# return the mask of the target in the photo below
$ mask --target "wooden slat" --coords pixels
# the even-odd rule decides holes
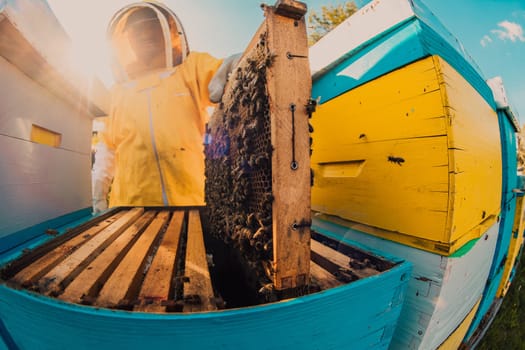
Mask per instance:
[[[83,264],[87,264],[90,259],[95,257],[99,252],[105,248],[105,242],[109,241],[120,234],[136,220],[143,212],[144,208],[133,208],[116,221],[83,245],[38,281],[40,292],[47,294],[59,292],[62,281],[67,277],[75,270],[82,267]]]
[[[312,252],[318,254],[332,262],[340,266],[345,268],[349,268],[349,264],[351,260],[351,258],[315,240],[311,240],[311,248]]]
[[[125,299],[128,292],[137,288],[141,278],[142,270],[146,262],[148,253],[153,243],[161,230],[166,223],[169,217],[169,211],[163,211],[159,213],[132,247],[107,281],[101,291],[95,303],[96,305],[110,307],[118,305],[121,301]]]
[[[315,281],[321,288],[323,290],[339,286],[343,284],[343,283],[337,280],[334,275],[317,264],[311,260],[310,265],[310,270],[311,276]]]
[[[339,252],[312,239],[311,244],[311,252],[319,255],[330,262],[337,265],[341,268],[348,270],[351,270],[352,274],[353,274],[359,278],[363,278],[380,273],[374,269],[369,267],[361,269],[352,269],[350,265],[352,259],[346,255]]]
[[[95,285],[103,282],[118,264],[125,253],[124,250],[133,239],[138,234],[150,223],[154,215],[154,211],[147,211],[131,226],[129,227],[106,248],[100,255],[71,282],[59,297],[62,300],[79,303],[81,302],[84,295],[88,295],[90,291]]]
[[[161,305],[163,301],[167,301],[169,298],[170,287],[177,258],[177,253],[184,216],[184,211],[175,211],[156,254],[143,283],[139,296],[139,300],[143,301],[143,304],[135,306],[135,311],[154,312],[166,312],[166,306]]]
[[[216,305],[212,300],[214,296],[211,280],[208,267],[199,212],[196,210],[191,210],[189,213],[188,234],[187,241],[185,267],[185,277],[189,277],[189,282],[184,284],[184,300],[197,298],[201,301],[194,304],[189,303],[185,303],[183,312],[207,311],[216,310]]]
[[[35,261],[19,272],[12,278],[12,281],[22,284],[27,284],[35,282],[42,277],[61,261],[64,259],[82,244],[86,242],[118,219],[125,213],[121,211],[101,222],[80,233],[68,241],[54,249]]]
[[[273,11],[279,11],[279,2],[275,8],[266,6],[266,21],[269,47],[272,53],[278,53],[269,69],[267,80],[268,95],[270,96],[271,140],[273,148],[272,157],[272,193],[274,198],[272,211],[273,225],[274,263],[275,270],[274,281],[275,290],[283,290],[302,286],[308,283],[309,279],[310,247],[310,180],[309,133],[307,112],[305,107],[311,94],[311,83],[308,57],[308,48],[305,22],[304,18],[296,19],[278,15]],[[295,1],[287,1],[280,5],[292,6]],[[291,164],[294,157],[298,168],[293,170]],[[294,119],[290,108],[292,104],[295,106]]]

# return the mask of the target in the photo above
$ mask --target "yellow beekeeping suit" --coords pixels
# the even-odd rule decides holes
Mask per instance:
[[[209,81],[220,64],[219,61],[206,54],[191,53],[182,64],[168,71],[156,72],[145,77],[116,87],[113,93],[114,97],[110,116],[102,136],[109,148],[115,150],[115,173],[110,198],[109,206],[136,205],[204,205],[204,165],[203,138],[208,115],[206,109],[211,103],[208,98],[207,87]]]
[[[207,108],[213,104],[209,101],[208,84],[223,61],[206,54],[188,51],[182,27],[174,14],[158,3],[143,2],[126,7],[115,15],[108,31],[111,42],[115,48],[113,67],[118,83],[112,90],[112,106],[100,136],[110,152],[114,152],[114,172],[109,201],[109,206],[159,206],[163,205],[178,206],[204,205],[204,167],[203,138],[208,117]],[[155,11],[156,18],[162,26],[166,46],[162,48],[163,66],[138,73],[133,70],[137,65],[126,34],[126,20],[134,10],[147,7]]]

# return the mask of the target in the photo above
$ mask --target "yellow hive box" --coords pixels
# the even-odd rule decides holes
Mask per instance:
[[[496,221],[499,214],[502,178],[501,151],[497,114],[467,81],[439,56],[430,56],[371,81],[319,106],[312,120],[315,132],[313,146],[312,165],[314,172],[314,186],[312,192],[312,208],[317,211],[338,216],[362,224],[360,230],[405,244],[445,255],[452,254],[470,240],[478,238]]]
[[[518,196],[516,200],[516,211],[515,213],[511,239],[505,264],[504,270],[496,297],[504,297],[507,293],[511,283],[510,279],[514,268],[519,259],[519,255],[524,239],[523,235],[525,224],[524,220],[525,210],[524,204],[525,204],[523,196]]]

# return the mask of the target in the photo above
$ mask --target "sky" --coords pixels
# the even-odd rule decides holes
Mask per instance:
[[[502,77],[513,111],[520,119],[522,125],[525,120],[525,0],[422,0],[447,28],[452,33],[459,39],[480,68],[484,78]],[[243,51],[263,19],[263,13],[260,7],[262,0],[163,0],[177,14],[185,28],[191,50],[208,52],[217,57],[224,57]],[[47,0],[64,28],[73,40],[75,56],[88,73],[95,73],[109,86],[112,82],[111,73],[107,64],[108,48],[105,39],[105,31],[110,18],[118,9],[135,1],[127,0]],[[345,2],[342,0],[306,0],[310,12],[318,10],[324,5],[333,5]],[[356,4],[360,7],[370,0],[355,0]]]

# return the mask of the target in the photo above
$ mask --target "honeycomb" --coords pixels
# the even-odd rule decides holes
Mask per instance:
[[[208,137],[205,145],[206,165],[206,201],[209,211],[209,224],[211,232],[239,251],[255,273],[261,286],[271,283],[271,262],[273,258],[272,231],[272,166],[271,124],[267,86],[267,69],[271,66],[273,59],[267,45],[267,34],[263,32],[254,48],[244,56],[240,64],[229,77],[230,88],[226,90],[223,100],[212,117],[207,129]]]

